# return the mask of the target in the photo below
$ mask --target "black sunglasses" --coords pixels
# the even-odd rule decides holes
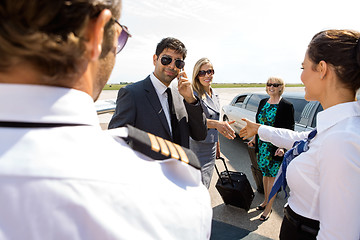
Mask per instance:
[[[165,66],[170,64],[173,60],[171,57],[167,56],[162,56],[161,59],[161,64]],[[179,69],[180,69],[184,68],[185,64],[185,62],[184,61],[180,59],[176,59],[175,62],[175,66]]]
[[[278,87],[282,85],[283,84],[275,83],[267,83],[266,86],[271,87],[271,86],[276,87]]]
[[[209,70],[204,71],[206,70],[201,70],[198,72],[198,76],[200,77],[204,77],[206,74],[211,75],[213,75],[215,73],[214,69],[207,69]]]
[[[121,24],[115,19],[114,20],[122,29],[122,30],[118,38],[118,42],[116,52],[117,54],[123,49],[126,44],[129,37],[132,37],[126,26]]]

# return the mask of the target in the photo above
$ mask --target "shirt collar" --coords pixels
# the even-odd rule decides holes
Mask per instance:
[[[205,90],[205,93],[206,97],[210,99],[213,99],[214,97],[218,97],[218,94],[214,91],[212,87],[210,87],[211,94],[211,98],[210,96]]]
[[[331,127],[343,120],[347,119],[348,118],[360,116],[360,101],[352,101],[354,102],[350,102],[338,104],[318,113],[317,116],[317,129],[318,133],[319,133],[326,130]]]
[[[151,73],[150,76],[151,81],[158,95],[163,95],[167,88],[154,74],[155,73]]]
[[[73,89],[59,87],[38,85],[16,84],[0,84],[0,121],[13,121],[24,122],[47,123],[65,123],[82,124],[98,126],[100,127],[98,118],[93,100],[89,95],[84,92]]]

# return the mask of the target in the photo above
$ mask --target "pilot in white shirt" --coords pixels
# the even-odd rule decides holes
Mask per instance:
[[[101,131],[97,115],[91,98],[86,94],[76,90],[53,87],[0,84],[0,122],[32,122],[39,123],[40,127],[0,127],[0,239],[186,239],[208,239],[210,235],[212,212],[209,194],[201,182],[200,171],[186,163],[172,158],[161,161],[155,161],[140,153],[133,151],[122,138],[115,135],[127,136],[127,128]],[[41,127],[42,123],[55,123],[60,125],[52,127]],[[79,126],[61,126],[62,124],[74,124]],[[32,112],[31,118],[27,115]]]

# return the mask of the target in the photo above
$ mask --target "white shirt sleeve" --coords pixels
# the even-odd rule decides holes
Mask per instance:
[[[359,222],[360,206],[359,202],[360,196],[359,186],[360,180],[360,145],[359,147],[360,139],[359,135],[347,132],[347,134],[336,132],[327,137],[322,144],[324,147],[318,152],[319,156],[319,177],[320,189],[319,202],[320,230],[317,239],[327,240],[340,239],[356,240],[360,239],[360,220]]]
[[[287,149],[291,149],[295,141],[302,140],[306,138],[310,132],[298,132],[291,130],[288,129],[271,127],[272,126],[261,125],[259,129],[258,130],[258,134],[259,136],[262,141],[270,142],[274,145],[278,147]]]

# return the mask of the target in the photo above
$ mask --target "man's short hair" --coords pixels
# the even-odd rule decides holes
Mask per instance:
[[[179,53],[183,55],[183,60],[185,59],[187,54],[187,50],[184,44],[179,40],[175,38],[170,37],[162,39],[159,43],[158,43],[155,54],[158,56],[166,49],[168,48],[173,50],[177,53]]]
[[[114,18],[118,18],[120,13],[121,0],[10,0],[1,0],[0,7],[0,72],[5,72],[15,65],[24,62],[29,63],[44,75],[44,79],[38,79],[48,83],[55,82],[59,79],[69,79],[86,68],[86,63],[84,59],[86,37],[84,34],[85,27],[89,20],[97,17],[100,12],[105,9],[109,9],[112,13]],[[114,31],[109,30],[114,21],[110,21],[105,27],[103,50],[110,51],[109,43],[113,44],[111,36],[114,37]]]

